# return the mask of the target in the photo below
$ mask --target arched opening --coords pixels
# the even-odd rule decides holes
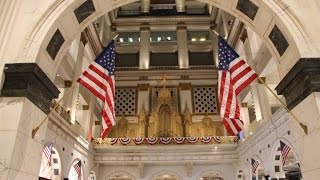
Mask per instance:
[[[302,179],[302,175],[300,165],[298,159],[294,150],[290,143],[287,141],[282,139],[275,142],[273,149],[271,158],[272,170],[272,178],[283,178],[293,180],[298,180]]]
[[[83,171],[82,164],[81,160],[77,159],[75,160],[74,160],[70,168],[68,175],[68,180],[81,180],[85,179],[83,177]]]
[[[251,161],[250,168],[252,176],[252,180],[266,180],[265,177],[266,174],[265,173],[264,167],[262,161],[257,157],[253,157],[255,158],[251,158]]]
[[[50,143],[43,149],[39,175],[39,179],[44,180],[48,179],[55,180],[60,180],[61,178],[61,164],[60,157],[58,151],[54,148],[52,143]]]
[[[211,170],[209,171],[203,172],[198,179],[201,180],[225,180],[224,176],[222,175],[223,174],[217,171]]]

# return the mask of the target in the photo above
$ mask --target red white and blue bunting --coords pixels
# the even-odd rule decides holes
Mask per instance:
[[[212,138],[216,141],[214,142],[221,143],[221,137],[215,136]]]
[[[212,138],[213,137],[209,136],[207,137],[203,137],[199,138],[202,140],[200,141],[206,144],[210,142],[211,142]]]
[[[187,137],[188,142],[192,144],[195,143],[197,143],[199,139],[199,137]]]
[[[113,145],[117,143],[118,138],[111,138],[110,143],[111,141],[111,145]]]
[[[159,138],[161,143],[164,144],[170,144],[172,140],[172,138],[170,137],[161,137]]]
[[[175,143],[178,144],[183,144],[185,140],[185,137],[174,137]]]
[[[158,138],[152,137],[148,137],[150,138],[146,138],[146,140],[149,144],[153,145],[157,143],[158,142]]]
[[[131,138],[121,138],[119,139],[121,144],[124,145],[126,145],[130,143],[131,142]]]
[[[144,142],[144,138],[139,138],[141,137],[137,138],[133,138],[133,142],[137,145],[139,145],[143,143]]]
[[[114,145],[120,144],[123,145],[134,145],[148,144],[152,145],[157,144],[162,144],[166,145],[171,144],[211,144],[222,143],[222,139],[225,137],[213,136],[207,136],[205,137],[150,137],[144,138],[146,137],[128,138],[106,138],[107,143],[105,144]],[[235,143],[239,140],[238,139],[237,137],[226,137],[226,142],[229,143]],[[99,144],[104,144],[103,141],[99,140]]]

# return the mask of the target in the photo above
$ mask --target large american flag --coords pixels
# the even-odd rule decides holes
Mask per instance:
[[[282,160],[282,164],[284,167],[286,160],[286,158],[291,149],[288,145],[281,141],[280,142],[281,156]]]
[[[81,161],[78,161],[78,163],[74,164],[73,167],[77,175],[78,179],[79,180],[81,180]]]
[[[47,163],[50,167],[51,165],[51,161],[52,151],[53,143],[51,143],[47,145],[43,150],[43,154],[47,161]]]
[[[98,56],[93,63],[90,64],[87,70],[83,72],[83,74],[79,77],[77,81],[84,86],[89,90],[103,102],[101,128],[101,138],[105,138],[108,133],[111,129],[112,126],[116,125],[115,118],[115,100],[114,102],[115,96],[115,79],[114,75],[115,71],[115,44],[114,39]]]
[[[242,130],[243,126],[243,122],[240,118],[240,110],[237,98],[238,94],[247,86],[253,81],[257,78],[257,75],[247,63],[242,59],[239,56],[223,39],[220,35],[218,38],[219,66],[218,65],[219,73],[219,89],[220,111],[220,115],[223,121],[223,123],[229,134],[234,135],[238,134]]]
[[[251,163],[252,173],[255,174],[256,174],[256,171],[259,165],[259,162],[255,160],[252,158],[251,159]]]

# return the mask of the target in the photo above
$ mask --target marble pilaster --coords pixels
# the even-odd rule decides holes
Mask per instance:
[[[150,57],[150,51],[149,53],[150,45],[150,28],[148,27],[142,27],[140,30],[140,43],[139,60],[139,69],[149,69]]]
[[[187,31],[187,27],[185,26],[178,26],[177,29],[177,36],[178,54],[178,58],[179,68],[183,69],[184,68],[189,68],[189,61],[188,46]]]
[[[75,83],[72,90],[71,99],[71,105],[70,109],[71,121],[73,123],[75,123],[76,119],[77,101],[78,101],[79,91],[79,85],[80,84],[76,83],[77,78],[81,75],[82,71],[82,67],[84,55],[84,49],[85,49],[83,44],[81,43],[83,42],[79,42],[79,46],[78,49],[76,62],[74,68],[74,76],[73,83]]]

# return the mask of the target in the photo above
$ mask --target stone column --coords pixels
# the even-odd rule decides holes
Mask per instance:
[[[272,113],[271,112],[271,107],[269,101],[268,95],[266,89],[266,87],[262,84],[258,84],[258,80],[254,81],[256,82],[251,83],[251,90],[253,97],[255,112],[256,116],[256,120],[259,121],[263,119],[267,119],[271,117]],[[249,39],[246,39],[244,43],[244,47],[246,59],[249,65],[254,69],[255,69],[252,56],[252,50],[251,48]]]
[[[213,54],[213,59],[215,66],[218,66],[219,61],[218,56],[218,35],[216,35],[214,31],[216,30],[216,26],[218,25],[213,25],[210,27],[211,33],[212,48],[213,52],[212,50]]]
[[[146,14],[148,14],[150,9],[150,0],[141,0],[141,13]]]
[[[79,83],[75,82],[82,73],[82,68],[84,53],[84,46],[81,41],[78,48],[78,50],[76,62],[74,66],[74,72],[73,83],[75,83],[73,89],[72,88],[71,101],[70,113],[71,117],[71,123],[75,123],[76,119],[77,101],[78,101],[79,91]]]
[[[96,95],[95,97],[92,93],[90,96],[89,108],[88,117],[87,123],[88,121],[88,131],[87,129],[88,134],[87,139],[88,137],[88,141],[92,141],[91,140],[93,136],[92,135],[93,131],[94,115],[96,114],[94,114],[96,99]]]
[[[249,127],[250,129],[250,121],[248,108],[248,104],[246,103],[241,103],[240,111],[241,113],[241,119],[242,119],[244,124],[243,133],[243,137],[245,138],[249,136],[250,131]]]
[[[184,69],[189,68],[189,64],[188,47],[187,31],[187,27],[185,26],[178,26],[177,29],[177,38],[178,54],[178,58],[179,68]]]
[[[179,14],[180,13],[184,13],[185,11],[185,0],[175,0],[177,13]]]
[[[4,58],[7,48],[6,44],[8,43],[10,38],[9,38],[12,32],[13,27],[16,22],[17,12],[20,6],[21,2],[21,0],[12,0],[8,1],[4,1],[0,2],[0,25],[1,23],[0,30],[0,60],[0,90],[2,86],[4,78],[2,78],[3,76],[3,68],[5,63],[5,58]],[[12,62],[13,61],[9,62],[12,63]]]
[[[140,30],[140,43],[139,60],[139,69],[149,69],[150,55],[149,49],[150,45],[150,28],[148,27],[141,27]]]
[[[180,83],[180,102],[181,112],[179,113],[183,114],[185,111],[187,105],[189,109],[190,110],[192,111],[192,96],[191,87],[191,83]]]
[[[37,128],[42,120],[46,117],[50,110],[50,104],[52,99],[58,97],[59,91],[37,64],[33,63],[18,63],[14,64],[7,64],[4,68],[5,78],[3,87],[1,91],[0,104],[0,115],[1,119],[0,124],[0,146],[2,147],[0,153],[0,161],[2,165],[2,171],[0,177],[0,179],[16,179],[33,180],[38,178],[40,167],[42,151],[44,143],[48,120],[45,121],[36,133],[33,139],[31,135],[32,129]]]

